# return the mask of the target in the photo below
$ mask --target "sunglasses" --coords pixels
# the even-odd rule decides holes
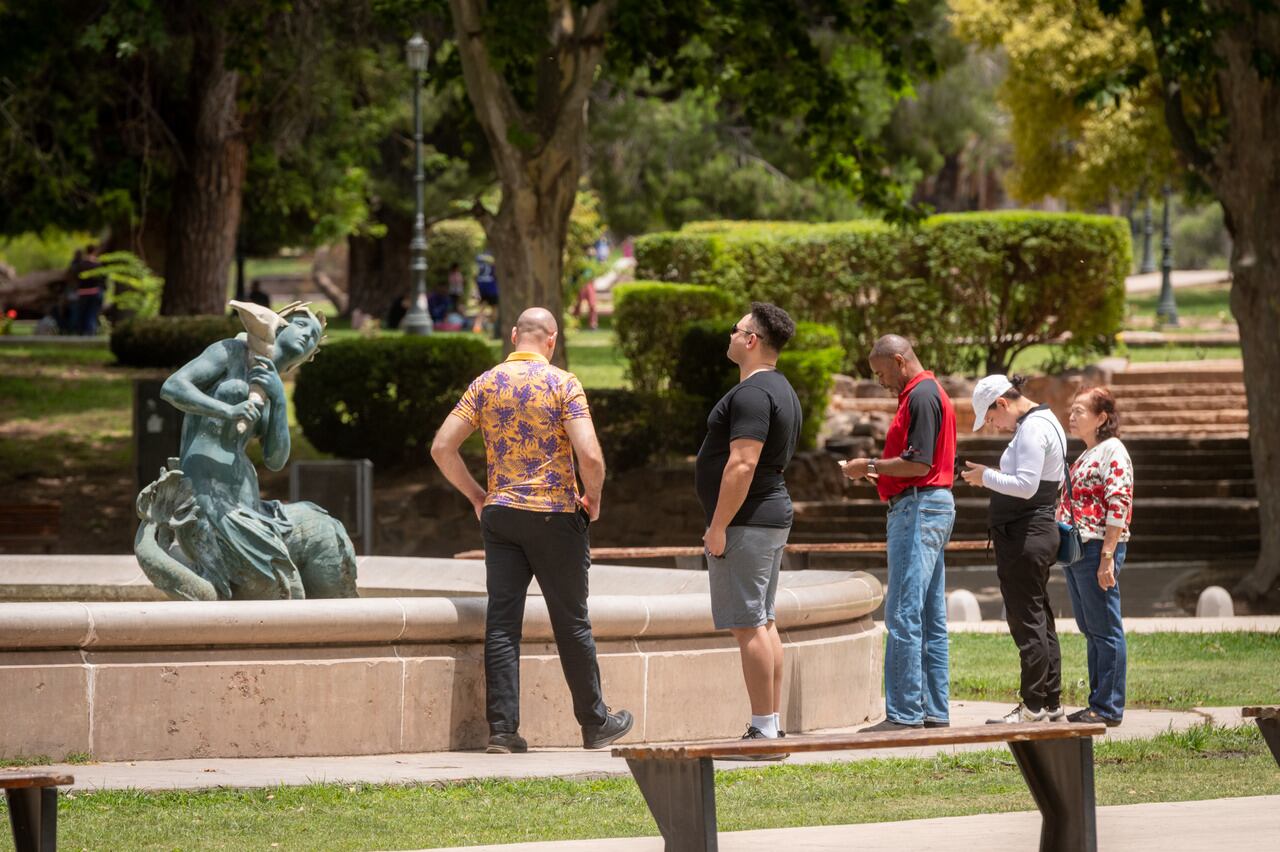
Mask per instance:
[[[758,337],[758,333],[750,329],[742,329],[736,324],[731,328],[730,337],[736,334],[741,333],[754,335]]]

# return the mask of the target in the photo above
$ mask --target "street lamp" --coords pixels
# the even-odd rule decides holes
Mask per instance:
[[[407,62],[414,75],[413,96],[415,160],[415,215],[412,240],[410,244],[413,293],[412,303],[402,323],[405,334],[422,335],[432,333],[433,325],[427,307],[426,280],[426,241],[424,211],[424,186],[425,182],[422,147],[423,140],[420,101],[423,75],[427,68],[429,56],[429,45],[418,32],[406,44]]]
[[[1157,311],[1157,318],[1162,324],[1175,327],[1179,325],[1177,309],[1171,278],[1173,264],[1170,219],[1171,186],[1167,183],[1162,187],[1163,201],[1163,219],[1161,271],[1161,293]]]

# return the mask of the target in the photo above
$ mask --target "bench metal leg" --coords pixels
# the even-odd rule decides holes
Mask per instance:
[[[682,760],[627,759],[628,764],[664,839],[666,852],[714,852],[718,849],[714,789],[714,764],[711,758]]]
[[[54,787],[10,789],[5,791],[16,852],[54,852],[56,845],[57,792]]]
[[[1258,717],[1256,722],[1278,765],[1280,765],[1280,719]]]
[[[1018,742],[1008,742],[1042,816],[1041,852],[1096,852],[1097,844],[1093,754],[1091,737],[1077,739]]]

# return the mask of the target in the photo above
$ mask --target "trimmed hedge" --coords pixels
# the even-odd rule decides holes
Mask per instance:
[[[235,336],[244,330],[239,320],[233,317],[214,315],[197,316],[164,316],[129,319],[113,326],[108,346],[120,365],[133,367],[164,368],[181,367],[198,356],[211,344]]]
[[[704,400],[678,391],[663,393],[646,392],[623,389],[599,389],[586,392],[593,422],[610,472],[620,472],[644,466],[654,459],[669,455],[684,456],[696,453],[705,435],[707,412]]]
[[[628,369],[633,389],[644,392],[657,392],[666,388],[675,367],[682,324],[689,321],[730,315],[738,302],[731,295],[715,287],[680,285],[656,282],[639,281],[618,286],[615,290],[613,320],[620,346],[629,363]]]
[[[793,386],[801,403],[804,419],[799,445],[800,449],[812,449],[823,424],[830,395],[832,376],[840,370],[845,354],[838,341],[838,332],[832,326],[799,321],[795,335],[779,355],[778,368]],[[725,321],[717,320],[689,323],[684,326],[679,349],[679,364],[673,378],[673,385],[691,396],[701,398],[707,410],[738,381],[737,367],[724,356],[728,343]]]
[[[700,223],[680,232],[647,235],[636,240],[637,275],[665,281],[683,281],[721,288],[741,304],[753,299],[773,302],[799,317],[834,324],[846,351],[845,369],[867,375],[866,354],[878,336],[892,331],[912,338],[925,365],[940,372],[1003,371],[1021,349],[1071,333],[1070,348],[1079,352],[1107,350],[1123,322],[1125,276],[1129,270],[1131,249],[1127,222],[1117,217],[1012,211],[934,216],[912,231],[868,221],[807,225],[788,223]]]
[[[346,458],[369,458],[377,464],[394,464],[409,457],[426,458],[433,435],[472,380],[495,363],[490,348],[476,336],[439,334],[425,337],[394,336],[341,340],[324,346],[315,360],[299,370],[294,397],[296,417],[305,435],[317,449]]]

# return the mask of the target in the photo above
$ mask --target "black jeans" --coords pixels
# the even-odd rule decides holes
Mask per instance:
[[[1060,706],[1061,678],[1061,655],[1047,588],[1050,570],[1056,559],[1060,535],[1053,515],[1042,511],[991,528],[1000,587],[1005,606],[1007,623],[1020,654],[1021,668],[1020,695],[1025,706],[1033,712]]]
[[[486,716],[492,733],[513,733],[518,730],[520,689],[519,662],[522,625],[528,586],[536,576],[546,604],[564,674],[572,695],[575,717],[580,725],[604,724],[608,714],[602,696],[596,650],[587,608],[589,556],[588,518],[585,512],[545,513],[492,505],[483,508],[481,521],[485,552],[488,599],[485,640]]]

